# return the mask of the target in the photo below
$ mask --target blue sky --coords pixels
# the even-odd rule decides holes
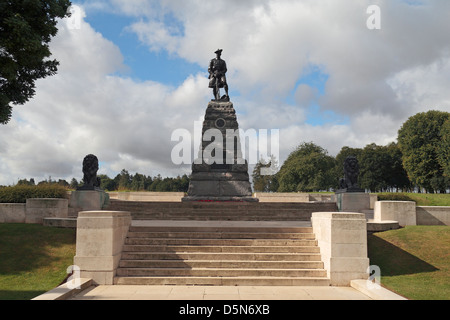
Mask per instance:
[[[191,74],[203,71],[201,67],[196,64],[190,63],[185,60],[175,56],[170,56],[166,51],[156,52],[149,51],[149,48],[139,41],[138,36],[127,28],[136,20],[123,15],[105,11],[93,10],[85,19],[96,31],[101,33],[105,38],[111,41],[120,48],[124,58],[124,64],[130,68],[122,73],[123,76],[128,76],[140,81],[150,80],[160,82],[172,86],[178,86]]]
[[[190,165],[176,166],[170,158],[174,143],[170,138],[175,129],[185,129],[192,133],[195,123],[201,122],[213,92],[208,88],[207,67],[217,48],[223,49],[223,59],[227,61],[230,93],[242,130],[277,129],[280,133],[280,164],[302,142],[313,142],[335,156],[344,146],[361,148],[371,143],[383,145],[396,141],[398,129],[412,115],[432,109],[450,111],[450,34],[447,29],[450,18],[450,0],[403,1],[399,0],[365,0],[349,2],[330,0],[218,0],[209,2],[190,0],[90,0],[78,3],[80,29],[71,28],[69,18],[60,22],[58,35],[51,41],[50,50],[60,63],[59,74],[36,82],[36,96],[25,105],[14,108],[12,120],[7,126],[0,126],[0,184],[14,184],[18,179],[33,178],[38,181],[48,178],[81,179],[81,162],[85,155],[92,153],[97,155],[101,163],[100,173],[114,177],[123,169],[148,175],[175,176],[190,172]],[[381,30],[367,29],[367,8],[374,4],[379,6],[381,15]]]

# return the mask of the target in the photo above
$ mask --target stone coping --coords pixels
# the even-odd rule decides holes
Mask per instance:
[[[75,288],[68,287],[68,282],[39,296],[32,299],[33,300],[41,301],[44,300],[67,300],[73,297],[79,293],[92,286],[93,284],[92,279],[82,278],[78,280],[80,280],[79,287]]]
[[[368,280],[352,280],[350,284],[352,288],[353,288],[367,295],[372,299],[377,300],[409,300],[383,287]]]

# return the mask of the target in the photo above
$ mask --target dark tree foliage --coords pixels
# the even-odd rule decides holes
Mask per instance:
[[[311,142],[309,143],[303,143],[294,151],[290,154],[282,166],[278,174],[278,181],[279,185],[278,192],[310,192],[324,190],[328,190],[333,183],[333,178],[332,169],[336,166],[335,159],[328,155],[327,151]]]
[[[443,169],[444,173],[444,176],[449,179],[450,179],[450,119],[448,119],[444,124],[442,127],[441,132],[441,141],[438,148],[438,160]]]
[[[443,138],[442,134],[445,133],[445,124],[450,118],[450,113],[446,112],[432,110],[427,112],[417,114],[409,118],[403,125],[399,131],[398,136],[399,147],[403,155],[403,165],[410,179],[413,183],[429,192],[439,191],[444,192],[449,186],[449,178],[444,176],[444,169],[448,164],[444,153],[449,151],[441,149],[448,137]]]
[[[71,5],[70,0],[0,0],[0,124],[7,124],[11,118],[12,110],[12,105],[19,105],[25,103],[35,95],[35,81],[39,79],[54,75],[57,71],[58,61],[48,59],[51,55],[49,44],[51,40],[57,33],[57,19],[69,16],[68,9]]]

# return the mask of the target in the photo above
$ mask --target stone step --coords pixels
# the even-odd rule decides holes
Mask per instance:
[[[216,253],[220,252],[229,253],[319,253],[320,251],[318,247],[314,246],[216,246],[203,246],[181,245],[125,245],[123,251],[126,252],[205,252],[212,252]]]
[[[332,202],[289,203],[276,203],[220,202],[159,202],[125,201],[111,199],[111,203],[107,209],[113,211],[130,211],[134,220],[182,220],[205,221],[216,221],[218,220],[227,221],[309,221],[313,212],[337,212],[336,203]]]
[[[262,268],[271,269],[323,269],[323,262],[319,261],[256,261],[228,260],[121,260],[119,266],[122,268],[184,268],[188,267],[195,268],[252,268],[260,269]]]
[[[136,222],[131,226],[126,239],[114,284],[171,285],[329,285],[329,280],[321,258],[320,251],[312,228],[305,224],[293,221],[273,222],[238,222],[234,218],[232,221],[206,222],[185,221],[181,222],[168,221]]]
[[[159,215],[157,216],[153,215],[149,216],[149,215],[145,213],[141,214],[137,213],[133,213],[133,220],[167,220],[169,219],[175,221],[189,220],[196,221],[220,221],[218,220],[227,221],[283,221],[287,220],[292,221],[310,221],[310,216],[305,217],[297,215],[292,214],[279,216],[269,215],[242,215],[238,216],[218,214],[219,215],[207,215],[203,216],[195,215],[180,215],[176,216],[172,215]],[[128,211],[126,210],[117,210],[120,211]]]
[[[193,253],[177,252],[122,252],[122,260],[238,260],[251,261],[255,260],[268,261],[321,261],[321,255],[317,253],[222,253],[224,252],[216,253],[209,253],[197,252]]]
[[[113,284],[120,285],[201,285],[224,286],[330,286],[330,280],[323,277],[242,277],[116,277]]]
[[[262,214],[261,213],[236,215],[219,213],[215,214],[211,213],[199,214],[200,213],[192,214],[175,214],[163,213],[159,214],[139,213],[133,212],[132,214],[133,220],[171,220],[175,221],[182,220],[211,221],[264,221],[310,221],[311,213],[303,215],[296,213],[276,214],[272,213]],[[124,209],[116,211],[131,211],[124,208]]]
[[[187,202],[174,202],[134,201],[111,199],[108,207],[128,207],[158,209],[168,209],[173,212],[180,209],[187,210],[205,210],[209,209],[216,210],[232,210],[236,209],[249,211],[250,210],[255,210],[274,209],[278,210],[283,209],[293,209],[297,210],[314,208],[318,206],[331,206],[336,204],[335,202],[327,201],[295,202],[241,202],[237,201],[233,202],[217,202],[209,201]]]
[[[176,277],[184,276],[203,277],[259,277],[263,276],[272,277],[326,277],[326,270],[320,269],[257,269],[249,268],[251,269],[237,268],[119,268],[117,271],[117,276],[147,276]]]
[[[312,227],[269,227],[255,226],[251,227],[249,226],[245,227],[223,226],[186,226],[188,227],[182,226],[132,226],[129,228],[129,232],[206,232],[210,233],[212,232],[217,233],[215,232],[240,233],[307,233],[312,233],[313,231]]]
[[[311,233],[272,233],[258,232],[260,233],[252,232],[185,232],[128,232],[128,238],[175,238],[208,239],[308,239],[315,240],[315,235]]]
[[[205,246],[317,246],[317,240],[313,239],[241,239],[205,239],[201,238],[197,239],[185,238],[173,238],[169,239],[165,238],[126,238],[125,245],[129,246],[134,245],[138,246],[143,245],[182,245]]]

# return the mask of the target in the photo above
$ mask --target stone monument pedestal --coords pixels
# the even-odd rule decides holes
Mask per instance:
[[[256,202],[259,200],[252,197],[252,192],[251,185],[249,181],[248,164],[242,157],[237,118],[233,103],[226,101],[211,101],[208,105],[202,131],[202,140],[198,157],[192,166],[192,173],[187,197],[182,198],[182,202],[195,201],[237,201]]]
[[[338,190],[335,194],[337,206],[340,212],[359,212],[361,213],[366,210],[370,210],[370,195],[362,190],[357,189],[353,191],[343,190]]]
[[[75,216],[81,211],[97,211],[105,209],[109,202],[109,195],[104,191],[100,189],[96,189],[92,190],[77,190],[72,192],[70,197],[69,204],[69,216]]]

